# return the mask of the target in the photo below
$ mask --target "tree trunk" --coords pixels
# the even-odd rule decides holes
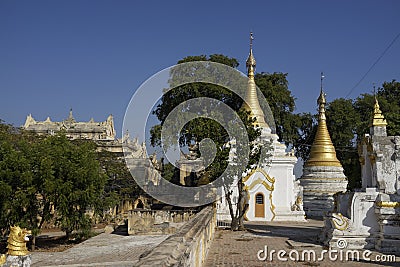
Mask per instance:
[[[245,230],[244,223],[244,215],[246,211],[246,207],[245,202],[246,202],[243,183],[241,179],[239,179],[238,182],[238,191],[239,195],[238,199],[238,203],[237,222],[238,225],[237,230]]]
[[[66,236],[67,240],[69,240],[72,232],[71,230],[66,230]]]
[[[36,242],[36,237],[37,236],[33,235],[32,236],[31,251],[34,251],[35,250]]]
[[[246,193],[244,189],[244,185],[241,179],[237,182],[238,188],[238,200],[237,204],[236,215],[233,210],[233,206],[231,198],[232,193],[228,188],[224,187],[225,191],[226,192],[225,197],[227,201],[231,217],[231,230],[234,231],[240,231],[245,230],[244,223],[244,216],[248,208],[248,202]]]
[[[240,214],[238,220],[239,218],[239,229],[237,230],[246,230],[244,224],[244,216],[246,213],[248,209],[249,205],[247,204],[247,200],[243,199],[244,203],[242,213]]]
[[[239,229],[239,222],[237,217],[233,217],[235,218],[232,218],[231,226],[231,230],[234,231],[240,230]]]
[[[225,194],[225,198],[228,204],[230,214],[231,218],[231,230],[237,230],[238,225],[236,217],[233,210],[232,199],[231,200],[232,191],[229,190],[229,187],[225,186],[224,185]]]

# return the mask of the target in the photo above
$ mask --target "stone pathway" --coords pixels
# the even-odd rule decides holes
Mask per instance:
[[[346,261],[346,250],[338,251],[336,260],[330,260],[328,254],[324,254],[324,261],[312,260],[308,260],[308,252],[304,254],[304,260],[301,259],[303,250],[315,251],[317,260],[321,255],[323,249],[316,240],[323,223],[322,221],[316,221],[310,220],[303,223],[291,222],[270,222],[268,223],[250,222],[246,225],[247,231],[233,232],[229,230],[217,230],[209,252],[204,265],[208,267],[237,266],[320,266],[363,266],[367,267],[378,266],[400,266],[400,259],[398,256],[395,262],[369,262],[362,259],[362,251],[359,253],[361,261]],[[277,254],[278,250],[284,250],[286,254],[281,257],[287,261],[279,261]],[[382,254],[374,252],[368,257],[375,260],[377,256],[382,258]],[[270,256],[271,250],[275,250],[272,261],[270,261]],[[265,254],[266,247],[268,251],[268,257],[264,260]],[[293,259],[292,261],[289,257],[289,252]],[[342,261],[340,261],[340,255],[342,255]],[[262,260],[258,259],[257,253]],[[330,258],[334,259],[335,254]],[[297,256],[299,260],[296,261]]]
[[[324,261],[310,260],[306,257],[310,254],[305,254],[305,260],[301,260],[302,251],[315,251],[316,258],[320,257],[323,248],[316,241],[323,222],[310,220],[303,223],[291,222],[275,222],[271,223],[253,222],[246,225],[248,231],[234,232],[227,230],[217,230],[209,252],[204,265],[208,267],[245,266],[339,266],[343,267],[348,266],[400,266],[400,257],[396,258],[397,262],[369,262],[362,260],[362,256],[360,252],[360,261],[345,261],[346,254],[342,253],[344,261],[339,258],[335,261],[330,260],[328,254],[324,254]],[[62,266],[66,267],[91,266],[118,266],[122,267],[133,266],[138,262],[140,255],[149,251],[168,237],[168,235],[138,236],[126,236],[103,233],[63,252],[32,252],[32,267],[41,266]],[[286,255],[281,256],[288,261],[280,261],[277,254],[278,250],[284,250]],[[264,260],[259,260],[257,254],[263,259],[266,246],[268,251],[268,258]],[[374,252],[368,258],[375,259],[383,254]],[[289,259],[289,252],[293,258],[297,258],[296,251],[299,255],[299,261]],[[271,250],[275,250],[272,261],[270,261]]]
[[[139,256],[144,253],[149,251],[168,237],[168,235],[140,236],[124,236],[120,235],[103,233],[62,252],[36,252],[32,253],[32,267],[39,266],[65,266],[75,266],[73,267],[82,266],[133,266],[139,260]]]

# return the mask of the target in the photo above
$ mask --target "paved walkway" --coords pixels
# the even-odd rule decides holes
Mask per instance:
[[[102,233],[63,252],[32,252],[32,267],[39,266],[65,266],[72,266],[76,267],[81,266],[119,266],[123,267],[128,266],[133,266],[139,259],[140,255],[149,251],[168,237],[168,235],[140,236],[126,236]]]
[[[229,230],[217,230],[205,263],[206,267],[247,266],[253,267],[262,266],[362,266],[368,267],[377,266],[400,266],[400,258],[397,256],[397,262],[383,262],[379,264],[365,261],[340,261],[340,258],[335,261],[331,261],[326,253],[323,261],[308,260],[308,254],[305,254],[306,259],[300,260],[303,250],[314,250],[318,259],[323,249],[316,240],[323,222],[310,220],[303,223],[280,223],[276,222],[270,223],[250,223],[246,224],[248,231],[233,232]],[[140,236],[126,236],[103,233],[62,252],[32,252],[32,266],[62,266],[66,267],[91,266],[133,266],[138,262],[140,255],[149,251],[168,237],[168,235]],[[276,253],[280,250],[284,250],[286,255],[281,256],[288,261],[280,261]],[[299,261],[290,260],[288,254],[291,253],[292,259],[296,257],[295,251],[299,251]],[[368,257],[374,259],[381,254],[374,252]],[[265,247],[268,251],[268,257],[263,261]],[[275,250],[272,261],[270,256],[271,250]],[[346,255],[342,253],[344,260]],[[261,259],[259,261],[257,253]],[[359,258],[362,259],[362,253]]]
[[[316,240],[323,223],[322,221],[310,221],[302,223],[292,222],[287,222],[283,223],[279,222],[259,223],[253,222],[246,225],[247,231],[233,232],[229,230],[217,230],[205,263],[206,267],[229,266],[323,266],[363,266],[367,267],[378,266],[400,266],[400,258],[397,256],[397,262],[372,263],[364,260],[360,261],[345,261],[346,256],[345,250],[337,253],[338,257],[336,261],[330,260],[328,254],[324,254],[324,261],[316,261],[308,260],[308,253],[305,254],[304,260],[301,259],[302,251],[307,250],[315,250],[317,259],[319,258],[323,249]],[[280,250],[284,250],[286,254],[281,256],[288,261],[280,261],[276,252]],[[375,260],[379,253],[374,252],[368,257]],[[272,261],[270,256],[271,250],[275,250]],[[268,252],[268,257],[264,260],[266,248]],[[295,251],[299,252],[298,261],[295,260],[297,256]],[[289,253],[291,253],[293,260],[289,259]],[[340,253],[344,260],[340,262]],[[362,259],[362,251],[359,258]],[[257,253],[261,259],[259,261]]]

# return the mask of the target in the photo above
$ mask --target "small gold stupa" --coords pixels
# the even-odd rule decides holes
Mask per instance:
[[[332,212],[335,207],[334,195],[339,192],[346,192],[348,182],[340,162],[337,158],[335,149],[332,142],[327,128],[325,112],[326,99],[322,87],[323,75],[321,72],[321,91],[317,102],[319,107],[319,113],[317,130],[315,138],[311,147],[310,156],[303,168],[303,174],[300,179],[300,183],[303,187],[303,206],[307,217],[323,218],[327,212]]]
[[[259,103],[258,99],[256,86],[254,78],[254,73],[256,65],[256,61],[253,55],[252,47],[253,35],[251,31],[250,36],[250,50],[249,55],[246,62],[246,65],[248,73],[248,82],[245,100],[242,107],[247,111],[249,111],[251,117],[255,117],[256,121],[255,120],[254,125],[258,125],[258,127],[265,128],[269,127],[267,123],[265,122],[264,113]]]
[[[323,75],[321,75],[321,90],[320,95],[317,101],[319,108],[318,126],[315,138],[310,151],[310,156],[305,165],[306,166],[336,166],[341,167],[341,164],[337,158],[335,150],[328,131],[326,121],[325,110],[326,100],[325,95],[322,89],[322,81]]]
[[[378,102],[376,95],[375,96],[375,101],[374,106],[373,117],[371,121],[369,126],[371,127],[376,126],[387,126],[387,124],[386,120],[383,115]]]

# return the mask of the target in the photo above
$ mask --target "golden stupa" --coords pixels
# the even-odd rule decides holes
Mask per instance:
[[[265,122],[264,113],[259,103],[257,93],[257,89],[254,78],[254,73],[256,65],[256,61],[253,55],[252,46],[253,35],[254,34],[250,33],[250,52],[246,62],[247,72],[248,70],[248,82],[246,94],[245,101],[242,106],[245,110],[250,112],[250,116],[255,117],[256,121],[255,120],[254,125],[263,128],[269,128],[268,124]]]
[[[328,131],[326,123],[325,108],[326,100],[325,95],[322,90],[322,80],[323,76],[321,76],[321,92],[317,102],[319,106],[319,111],[318,126],[315,138],[310,151],[310,156],[305,165],[306,166],[336,166],[341,167],[341,164],[337,158],[335,150]]]
[[[383,115],[381,110],[376,96],[375,97],[375,101],[374,106],[373,117],[371,122],[369,126],[387,126],[387,124],[386,120]]]

